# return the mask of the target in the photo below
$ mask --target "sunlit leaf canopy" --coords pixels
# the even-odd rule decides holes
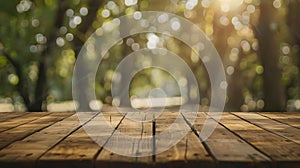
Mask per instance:
[[[29,110],[47,110],[47,104],[72,100],[71,84],[74,65],[79,52],[84,43],[91,34],[105,23],[126,14],[139,17],[141,11],[163,11],[173,13],[183,17],[194,23],[208,36],[215,46],[223,62],[227,79],[227,99],[226,110],[245,111],[279,110],[300,111],[299,38],[299,2],[295,0],[167,0],[117,0],[113,1],[79,0],[12,0],[1,2],[0,9],[0,104],[11,104],[10,110],[20,111]],[[203,62],[193,50],[181,41],[172,37],[156,33],[141,33],[124,39],[110,49],[101,62],[94,85],[95,91],[98,101],[93,101],[90,105],[92,109],[98,103],[112,104],[113,100],[111,96],[111,81],[116,67],[126,55],[143,48],[165,48],[180,56],[190,67],[198,81],[201,98],[200,105],[209,107],[211,94],[210,81]],[[187,85],[187,81],[183,74],[181,80],[178,84],[169,73],[159,69],[152,68],[141,71],[131,80],[130,94],[132,98],[146,98],[153,88],[160,88],[166,91],[168,97],[180,97],[179,85]],[[151,64],[151,60],[145,60],[142,55],[132,66],[139,64]],[[174,21],[171,26],[179,29],[180,25]]]

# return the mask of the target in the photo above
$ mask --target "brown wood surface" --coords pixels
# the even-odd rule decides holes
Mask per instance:
[[[0,122],[2,122],[9,119],[19,117],[26,114],[30,114],[31,113],[27,113],[23,112],[25,113],[15,112],[3,112],[1,113],[0,114]]]
[[[227,129],[222,125],[218,124],[216,128],[212,134],[208,138],[204,143],[210,151],[216,160],[218,166],[227,167],[263,167],[267,166],[267,162],[271,160],[262,153],[258,151],[252,146],[238,136],[235,135],[232,131]],[[193,127],[198,131],[202,129],[204,121],[205,121],[207,117],[207,124],[213,126],[216,122],[214,119],[204,113],[199,113],[196,121]],[[203,139],[206,137],[199,137]],[[227,114],[223,114],[223,116],[225,115]]]
[[[292,114],[294,113],[260,113],[260,115],[267,117],[270,119],[283,123],[287,124],[288,125],[298,128],[300,128],[300,116],[296,113]]]
[[[202,144],[198,136],[191,130],[182,139],[168,150],[158,154],[155,157],[155,161],[156,165],[160,165],[162,167],[184,167],[187,163],[191,167],[213,167],[213,159],[206,150]],[[159,116],[156,120],[156,135],[157,135],[165,131],[172,126],[176,129],[173,130],[178,133],[183,126],[189,128],[188,123],[184,123],[180,124],[181,120],[178,120],[179,122],[173,125],[172,125],[177,118],[182,119],[184,121],[183,117],[180,113],[176,112],[165,112]],[[172,133],[171,131],[169,137],[173,137]],[[159,139],[157,139],[157,143],[159,143]],[[161,140],[165,142],[169,142],[167,141]],[[159,146],[156,147],[159,148]]]
[[[238,112],[232,113],[224,112],[219,123],[214,113],[199,112],[194,122],[176,110],[167,109],[153,120],[145,122],[137,122],[120,113],[116,112],[114,108],[107,108],[106,112],[98,113],[94,112],[86,113],[61,112],[45,113],[0,113],[0,168],[34,167],[39,168],[60,168],[81,167],[85,168],[120,167],[235,167],[271,167],[300,168],[300,113],[248,113]],[[184,136],[165,151],[160,151],[160,145],[168,145],[179,133]],[[107,148],[110,145],[117,147],[135,157],[130,157],[117,154]],[[212,127],[217,125],[213,132],[207,139],[201,131],[204,126]],[[123,140],[118,138],[121,133],[133,137],[126,145],[120,145]],[[141,157],[142,152],[151,156]],[[183,128],[188,129],[187,133],[182,132]],[[106,123],[111,127],[102,127]],[[152,114],[144,117],[149,119]],[[165,135],[164,139],[159,135]]]
[[[262,128],[252,124],[244,120],[242,120],[237,116],[242,116],[247,113],[233,113],[236,115],[232,115],[227,113],[222,116],[221,123],[236,134],[238,135],[246,141],[253,145],[257,149],[272,159],[272,165],[280,165],[280,167],[299,167],[300,160],[299,155],[300,157],[300,145],[290,140],[278,135],[268,131]],[[298,129],[296,133],[300,133]]]
[[[131,120],[130,118],[124,117],[120,124],[118,126],[116,130],[112,135],[109,140],[108,144],[104,147],[99,155],[96,160],[96,167],[114,167],[118,164],[123,167],[131,167],[131,164],[134,163],[144,168],[147,163],[151,163],[152,157],[141,157],[139,156],[141,152],[149,153],[150,156],[153,152],[151,146],[148,148],[146,147],[144,148],[140,146],[144,138],[148,136],[152,136],[152,122],[139,122]],[[122,134],[127,135],[132,139],[128,145],[117,146],[120,150],[124,151],[123,155],[119,153],[119,155],[107,149],[109,145],[117,145],[120,140],[119,138]],[[129,155],[134,157],[129,157],[123,156],[127,153]]]
[[[93,159],[98,153],[100,149],[99,145],[86,133],[84,128],[81,128],[76,131],[67,137],[62,141],[54,147],[48,151],[39,159],[38,163],[38,167],[48,168],[55,167],[61,167],[65,168],[74,167],[84,167],[86,168],[93,167]],[[121,119],[121,115],[116,115],[109,113],[109,115],[105,115],[106,118],[112,125],[114,128],[119,123]],[[98,123],[98,115],[88,121],[91,127],[93,123]],[[107,133],[111,135],[111,132]],[[102,134],[104,133],[102,130]]]
[[[36,132],[51,125],[56,122],[61,120],[73,114],[71,113],[57,113],[48,115],[44,116],[38,119],[22,125],[16,127],[5,131],[4,132],[0,132],[0,149],[12,143]]]
[[[0,122],[0,132],[2,132],[16,127],[23,124],[33,121],[42,117],[46,115],[48,115],[51,113],[41,112],[39,113],[29,113],[21,117],[15,118],[11,118],[2,122]]]
[[[277,121],[271,120],[268,118],[264,116],[254,113],[241,113],[236,115],[245,120],[255,125],[268,131],[278,135],[295,142],[299,144],[300,144],[300,133],[299,129],[296,128],[291,126]]]
[[[80,123],[78,121],[77,115],[73,113],[73,115],[44,129],[33,134],[23,139],[12,144],[5,148],[0,151],[0,167],[34,167],[38,159],[48,150],[52,148],[61,141],[61,140],[80,127]],[[90,116],[86,118],[86,122],[87,121],[94,116],[90,114]]]

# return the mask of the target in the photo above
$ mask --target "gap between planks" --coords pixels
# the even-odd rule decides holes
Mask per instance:
[[[51,113],[48,115],[43,116],[38,119],[32,121],[18,126],[2,132],[0,132],[0,149],[2,149],[12,143],[19,140],[23,140],[22,139],[50,126],[55,123],[60,121],[73,114],[71,113]]]
[[[40,112],[38,113],[29,113],[22,115],[21,115],[18,117],[8,119],[2,122],[0,122],[0,132],[2,132],[19,126],[38,119],[44,116],[52,114],[48,112]]]
[[[300,112],[296,113],[280,113],[276,112],[276,113],[265,112],[263,113],[256,113],[258,114],[281,123],[300,129]]]
[[[204,145],[204,150],[200,154],[207,152],[205,156],[208,161],[208,165],[211,165],[211,159],[215,159],[217,166],[230,165],[230,157],[235,157],[236,162],[236,167],[242,166],[251,167],[264,165],[265,162],[269,162],[271,158],[276,164],[276,166],[297,167],[299,164],[299,145],[294,142],[289,141],[283,142],[286,138],[273,133],[253,123],[229,113],[225,113],[213,135],[205,142],[201,143],[198,136],[203,124],[207,116],[203,113],[199,113],[199,116],[192,128],[194,132],[189,132],[186,138],[185,137],[177,144],[164,153],[158,154],[155,158],[151,158],[145,161],[136,159],[139,163],[147,163],[151,161],[164,167],[168,166],[168,161],[178,164],[192,163],[193,160],[188,160],[194,156],[189,156],[189,150],[192,154],[195,148],[193,145],[197,146]],[[61,157],[61,162],[54,163],[59,165],[61,164],[70,166],[91,165],[101,166],[103,164],[99,160],[100,156],[104,150],[103,148],[100,149],[93,145],[89,146],[79,146],[83,142],[91,143],[91,139],[88,140],[81,126],[75,128],[72,127],[73,131],[63,136],[57,135],[58,142],[50,143],[42,139],[31,138],[34,137],[39,137],[34,135],[29,136],[29,141],[25,143],[14,143],[9,146],[17,152],[23,152],[24,149],[34,149],[36,146],[31,146],[35,139],[38,142],[44,142],[46,146],[42,146],[43,150],[39,149],[36,153],[47,150],[43,153],[38,157],[32,157],[39,159],[38,166],[45,167],[51,165],[53,160],[58,160],[53,156],[57,155]],[[141,140],[143,136],[149,133],[148,128],[156,130],[149,131],[155,134],[166,128],[166,124],[159,124],[163,122],[171,123],[175,117],[164,117],[154,121],[155,125],[146,126],[142,125],[138,132]],[[77,144],[82,151],[78,150],[78,146],[73,146],[74,151],[68,152],[64,155],[64,150],[69,149],[70,142]],[[79,154],[86,149],[92,150],[93,155],[85,156]],[[274,143],[288,146],[283,148],[274,146]],[[224,146],[228,151],[224,153],[218,153]],[[271,141],[265,148],[262,143]],[[1,158],[3,155],[0,150],[0,167],[2,163]],[[85,123],[93,123],[93,118]],[[248,135],[247,130],[255,131]],[[213,116],[211,116],[210,122],[217,122],[212,120]],[[31,158],[31,155],[27,156],[24,152],[26,158]],[[113,118],[106,119],[114,122]],[[194,160],[198,164],[199,158]],[[75,141],[79,138],[83,141]],[[231,148],[226,148],[228,144]],[[129,161],[129,166],[133,163]],[[22,148],[28,145],[30,145],[26,148]],[[25,161],[19,158],[19,161]],[[275,154],[272,149],[276,150]],[[63,159],[64,156],[69,158]],[[183,153],[177,151],[185,151]],[[93,161],[97,159],[95,164]],[[71,162],[76,160],[73,164]],[[16,146],[13,144],[19,144]],[[188,124],[190,123],[186,120]],[[137,149],[139,148],[137,144]],[[246,149],[241,151],[241,149]]]
[[[74,131],[80,128],[80,125],[78,121],[77,114],[73,114],[73,115],[44,129],[31,135],[20,141],[18,141],[1,150],[0,153],[0,167],[4,168],[7,167],[34,167],[37,161],[43,154],[63,140],[67,136]],[[87,116],[83,119],[83,123],[88,121],[95,115],[93,114]]]
[[[270,160],[267,156],[255,148],[245,140],[238,136],[233,132],[229,129],[222,125],[220,121],[218,122],[212,117],[204,113],[199,113],[196,121],[194,124],[193,128],[197,133],[201,139],[205,139],[205,138],[206,134],[201,132],[204,125],[211,127],[217,126],[216,127],[210,136],[203,142],[212,156],[215,158],[216,164],[217,167],[221,166],[222,167],[268,167]]]
[[[165,167],[179,165],[184,166],[187,162],[190,167],[194,164],[195,168],[200,165],[205,165],[205,167],[212,167],[213,163],[213,160],[202,145],[199,139],[192,131],[188,131],[188,135],[182,139],[175,145],[171,147],[166,151],[155,151],[166,142],[165,139],[154,138],[153,145],[149,144],[145,149],[150,150],[148,151],[151,155],[151,151],[159,153],[151,157],[152,156],[144,157],[128,157],[116,154],[112,152],[105,149],[102,150],[97,158],[96,163],[96,167],[112,167],[120,165],[127,167],[132,167],[132,163],[133,164],[138,167],[144,167],[161,166]],[[136,143],[126,146],[120,146],[121,149],[130,152],[131,155],[138,153],[139,145],[138,147],[137,143],[142,140],[143,136],[145,137],[153,135],[158,136],[164,131],[171,126],[174,121],[178,116],[181,117],[180,113],[170,112],[164,112],[158,118],[153,121],[151,127],[151,122],[144,124],[133,122],[127,119],[124,119],[118,128],[120,132],[124,131],[129,135],[140,137],[136,139]],[[180,130],[180,125],[176,124],[172,126],[175,128],[175,132]],[[181,118],[182,124],[190,130],[190,129],[186,122]],[[114,144],[114,140],[110,139],[110,143]],[[175,133],[167,132],[170,136]],[[117,137],[117,134],[112,137]],[[151,150],[151,145],[153,147]]]
[[[284,123],[273,120],[266,117],[258,114],[256,113],[231,113],[234,115],[242,119],[267,131],[273,134],[275,134],[289,140],[294,142],[300,144],[300,129],[293,127]]]
[[[93,141],[93,139],[97,141],[97,138],[101,138],[97,133],[87,135],[86,130],[96,129],[99,125],[102,118],[101,118],[99,114],[93,118],[82,127],[71,134],[54,147],[46,152],[39,160],[38,167],[42,168],[53,167],[61,167],[65,168],[72,167],[81,167],[90,168],[94,167],[94,162],[95,158],[101,150],[99,145]],[[110,129],[102,130],[101,134],[102,138],[107,137],[110,137],[115,128],[117,128],[119,124],[122,120],[124,116],[116,115],[106,115],[105,116],[106,112],[102,113],[106,119],[111,124],[114,129]]]
[[[235,115],[228,113],[224,113],[220,122],[227,128],[236,134],[248,143],[263,153],[267,156],[272,159],[272,167],[297,167],[300,163],[300,145],[281,136],[272,133],[254,124]],[[238,113],[241,115],[246,113]]]

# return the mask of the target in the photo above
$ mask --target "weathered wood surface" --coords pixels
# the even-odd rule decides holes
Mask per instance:
[[[78,114],[70,112],[58,113],[0,113],[0,168],[28,167],[47,168],[62,168],[79,167],[86,168],[119,167],[273,167],[300,168],[300,113],[250,113],[236,112],[232,113],[224,112],[219,123],[214,115],[203,112],[198,113],[195,122],[191,123],[185,116],[175,111],[166,110],[155,119],[144,122],[137,122],[118,112],[86,113],[78,119]],[[174,133],[179,133],[185,128],[189,129],[188,133],[172,147],[165,151],[160,152],[159,146],[169,142],[158,136],[172,126]],[[124,146],[117,146],[120,150],[134,157],[128,157],[117,154],[107,149],[108,145],[118,145],[120,134],[125,134],[134,138]],[[205,119],[208,126],[217,125],[214,131],[203,143],[200,139],[205,139],[200,132],[204,125]],[[97,130],[103,118],[111,127],[101,130],[101,134],[87,134],[86,129]],[[166,132],[170,142],[174,138],[173,132]],[[157,154],[152,156],[141,157],[140,153]],[[93,140],[100,140],[103,145],[101,146]],[[173,124],[176,119],[180,122]],[[149,143],[144,146],[146,141]]]

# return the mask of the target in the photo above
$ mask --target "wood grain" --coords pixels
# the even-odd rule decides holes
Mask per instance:
[[[30,114],[29,113],[23,112],[0,112],[0,122],[2,122],[6,120],[22,116],[26,114]]]
[[[300,162],[300,145],[296,143],[275,134],[269,132],[246,121],[242,120],[236,116],[226,113],[222,117],[221,123],[229,129],[234,132],[256,148],[271,158],[274,164],[272,165],[280,165],[280,167],[298,167]],[[240,115],[241,113],[237,114]]]
[[[204,143],[205,143],[216,160],[218,166],[227,167],[263,167],[268,166],[267,163],[270,159],[245,141],[224,127],[222,125],[218,124],[214,131]],[[203,113],[199,113],[196,121],[194,127],[199,133],[204,126],[203,124],[207,116]],[[206,126],[213,127],[216,121],[212,118],[208,116]],[[203,139],[205,137],[199,137]]]
[[[97,155],[101,147],[101,146],[96,143],[88,134],[84,128],[80,128],[50,150],[45,153],[39,160],[38,167],[45,168],[50,168],[54,167],[61,168],[71,168],[77,167],[92,168],[94,164],[94,159]],[[102,113],[105,117],[108,122],[111,123],[114,128],[118,125],[123,117],[121,114],[112,112],[106,112]],[[91,127],[94,127],[99,130],[99,134],[103,135],[104,134],[112,134],[112,132],[104,132],[101,127],[97,128],[99,120],[99,116],[97,116],[84,125]],[[94,137],[98,136],[97,133],[93,135]]]
[[[257,113],[261,115],[277,121],[300,129],[300,115],[296,115],[300,113],[267,113],[263,112],[265,113]]]
[[[151,165],[152,157],[147,156],[142,158],[143,154],[151,155],[153,151],[152,146],[152,141],[147,141],[148,137],[152,137],[152,122],[137,122],[125,117],[117,128],[117,129],[111,137],[100,153],[96,160],[96,167],[114,167],[122,165],[122,167],[132,167],[129,165],[134,164],[139,167],[147,167],[150,163]],[[111,147],[116,148],[123,153],[115,153],[107,149],[108,148],[110,149]],[[128,137],[125,139],[121,138],[126,135]],[[143,144],[148,144],[148,146],[143,146]],[[127,157],[131,155],[133,157]]]
[[[272,133],[278,135],[287,139],[295,142],[299,144],[300,144],[300,129],[296,128],[291,126],[274,120],[270,120],[270,119],[264,116],[260,115],[256,113],[232,113],[247,121]]]
[[[199,112],[194,124],[190,118],[179,113],[177,108],[167,109],[154,120],[139,122],[133,120],[116,111],[116,109],[108,106],[103,113],[92,112],[86,113],[63,113],[59,112],[47,113],[12,113],[7,115],[0,113],[0,168],[14,168],[21,167],[48,168],[56,167],[60,168],[81,167],[87,168],[118,167],[214,167],[226,167],[230,168],[245,167],[258,167],[299,168],[300,162],[299,126],[300,118],[300,113],[233,113],[223,112],[221,120],[217,122],[213,113]],[[210,136],[204,142],[200,141],[206,138],[201,132],[203,127],[213,128],[217,126]],[[122,154],[129,154],[134,157],[123,156],[108,148],[109,146],[117,149]],[[130,137],[126,143],[119,135],[126,135]],[[150,113],[144,116],[149,119],[154,114]],[[146,154],[150,156],[142,157],[142,154]],[[166,146],[168,150],[161,150]]]
[[[76,114],[71,116],[44,129],[31,135],[20,141],[18,141],[1,150],[0,153],[0,168],[9,167],[34,167],[37,160],[42,155],[61,141],[61,140],[80,127],[80,123]],[[85,122],[91,119],[96,113],[85,113],[83,119]]]
[[[21,117],[21,116],[16,118],[12,118],[4,121],[2,122],[0,122],[0,132],[1,132],[14,128],[18,126],[32,121],[40,118],[46,115],[48,115],[51,113],[44,112],[40,112],[38,113],[29,113]]]
[[[40,118],[16,127],[5,131],[0,133],[0,149],[18,140],[20,140],[24,138],[53,124],[73,114],[71,113],[54,113],[47,115]]]

